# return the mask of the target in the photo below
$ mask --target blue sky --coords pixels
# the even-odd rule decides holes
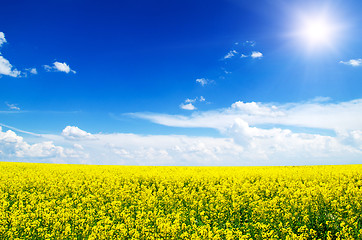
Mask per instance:
[[[361,2],[356,0],[338,1],[285,1],[281,0],[231,1],[89,1],[66,0],[61,2],[47,1],[19,1],[2,3],[0,19],[0,80],[1,84],[0,105],[0,159],[6,161],[153,165],[284,165],[361,163],[362,151],[362,55]]]

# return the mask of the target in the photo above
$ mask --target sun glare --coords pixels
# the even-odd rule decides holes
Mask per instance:
[[[336,16],[330,12],[321,10],[320,12],[313,12],[301,13],[297,14],[297,21],[294,25],[294,37],[299,43],[299,45],[303,46],[308,51],[314,51],[321,49],[329,48],[336,49],[337,40],[340,36],[340,32],[342,24],[338,20]]]
[[[301,34],[304,39],[308,45],[309,46],[328,44],[333,40],[333,26],[325,20],[323,19],[308,19],[308,21],[304,22],[302,27]]]

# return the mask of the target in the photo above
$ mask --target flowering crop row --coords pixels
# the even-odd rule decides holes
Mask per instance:
[[[145,167],[123,166],[93,166],[19,163],[2,163],[0,165],[0,239],[362,239],[362,165],[334,166],[283,167]]]

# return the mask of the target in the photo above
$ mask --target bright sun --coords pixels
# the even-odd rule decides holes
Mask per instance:
[[[318,45],[329,44],[333,39],[334,30],[333,32],[333,26],[324,19],[309,19],[303,23],[302,29],[300,33],[302,37],[307,42],[308,46],[312,47]]]
[[[314,51],[318,49],[331,48],[335,48],[336,41],[339,36],[337,34],[341,28],[341,25],[337,23],[336,19],[330,18],[331,14],[327,14],[326,12],[322,12],[318,14],[303,14],[299,15],[298,21],[295,26],[295,30],[294,34],[298,41],[308,49],[306,50]]]

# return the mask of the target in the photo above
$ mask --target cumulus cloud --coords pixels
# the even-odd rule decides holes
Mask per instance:
[[[25,141],[23,137],[19,136],[12,130],[2,131],[2,127],[0,127],[0,159],[9,161],[16,160],[27,160],[36,159],[37,162],[40,159],[47,159],[52,162],[55,159],[66,158],[71,157],[72,153],[74,157],[75,150],[66,148],[60,146],[56,146],[52,141],[42,141],[37,143],[31,144]],[[78,154],[78,156],[86,157],[86,154]]]
[[[190,115],[176,115],[141,113],[131,115],[152,121],[159,124],[176,127],[204,127],[216,129],[220,132],[220,137],[209,137],[177,135],[144,135],[117,133],[109,134],[92,134],[73,126],[67,126],[60,135],[43,134],[39,135],[31,135],[32,143],[15,134],[16,129],[3,132],[0,128],[0,158],[9,160],[30,159],[29,161],[41,161],[70,163],[103,164],[151,165],[295,165],[318,164],[351,164],[360,163],[362,154],[362,99],[343,102],[332,102],[327,98],[316,98],[306,102],[281,104],[273,103],[247,102],[238,101],[226,108],[209,111],[202,111],[194,112]],[[190,104],[198,102],[201,98],[184,100]]]
[[[336,137],[326,136],[315,134],[295,133],[290,130],[277,128],[265,129],[249,126],[243,119],[236,119],[223,137],[192,137],[181,135],[143,135],[118,133],[110,134],[94,134],[96,138],[92,141],[80,140],[75,144],[63,147],[73,141],[67,139],[61,140],[56,136],[43,136],[50,138],[54,138],[54,142],[42,142],[30,148],[33,153],[17,151],[19,156],[41,156],[53,162],[96,164],[148,165],[199,165],[203,166],[218,165],[291,165],[314,164],[337,164],[358,163],[362,155],[361,148],[357,146],[358,139],[355,146],[348,145]],[[353,133],[357,136],[350,136],[359,139],[360,133]],[[3,156],[10,156],[7,151]]]
[[[262,58],[263,56],[263,54],[262,53],[257,51],[253,51],[251,55],[251,58]]]
[[[254,127],[250,127],[246,122],[241,119],[235,119],[234,123],[228,130],[224,137],[191,137],[180,135],[154,135],[144,136],[133,134],[97,134],[97,140],[93,144],[92,149],[103,147],[102,153],[107,152],[107,158],[103,158],[104,164],[108,164],[113,161],[114,164],[159,165],[285,165],[318,164],[349,163],[358,162],[362,155],[361,150],[342,143],[335,137],[325,136],[314,134],[294,133],[290,130],[277,128],[267,129],[262,129]],[[83,148],[87,149],[87,144],[85,143]],[[90,159],[92,159],[92,153],[90,153]],[[98,159],[97,163],[101,163]]]
[[[180,135],[152,135],[146,136],[134,134],[125,134],[121,133],[107,134],[94,134],[93,142],[82,138],[76,143],[71,139],[65,138],[60,135],[43,134],[35,139],[36,143],[30,144],[11,130],[4,132],[0,129],[0,159],[10,161],[50,162],[63,163],[104,164],[147,165],[214,165],[233,164],[234,159],[239,159],[239,155],[242,147],[234,144],[232,140],[225,138],[197,137],[191,137]]]
[[[2,32],[0,32],[0,48],[2,45],[3,44],[7,42],[5,38],[5,34]]]
[[[53,66],[45,65],[43,66],[45,70],[49,72],[52,71],[56,71],[63,72],[67,73],[67,74],[71,72],[75,74],[76,74],[76,71],[72,70],[69,65],[64,62],[65,63],[57,62],[57,61],[53,63]]]
[[[92,140],[96,138],[91,134],[75,126],[68,126],[64,128],[61,134],[64,137],[71,140]]]
[[[8,60],[3,57],[0,52],[0,78],[1,76],[1,75],[5,75],[13,77],[19,77],[21,74],[21,72],[14,68],[13,67]],[[0,47],[5,43],[8,41],[5,38],[5,34],[2,32],[0,32]]]
[[[154,135],[144,136],[132,134],[106,134],[97,136],[109,149],[110,154],[115,154],[109,158],[122,163],[141,165],[225,165],[232,164],[237,158],[240,162],[240,152],[243,150],[242,147],[234,143],[231,139],[225,138],[199,137],[191,137],[180,135]]]
[[[196,110],[196,107],[190,102],[188,103],[184,103],[180,104],[180,108],[186,110]]]
[[[1,76],[1,75],[5,75],[13,77],[19,77],[21,73],[21,72],[16,69],[14,69],[12,65],[11,65],[9,61],[2,56],[0,54],[0,78]]]
[[[233,125],[228,129],[228,133],[235,141],[246,149],[246,151],[258,158],[263,158],[276,161],[275,157],[277,156],[282,159],[292,161],[303,158],[308,162],[308,160],[316,161],[316,159],[325,159],[326,162],[319,162],[322,163],[327,163],[335,158],[341,158],[344,154],[357,157],[357,156],[362,154],[361,149],[349,145],[345,145],[337,139],[339,138],[317,134],[295,133],[288,129],[275,128],[267,129],[263,129],[255,127],[250,127],[247,122],[241,119],[236,119]]]
[[[362,59],[352,59],[348,61],[340,61],[340,63],[347,65],[349,65],[355,67],[362,66]]]
[[[270,165],[321,164],[337,164],[357,163],[362,155],[362,112],[362,100],[355,100],[346,102],[332,103],[326,98],[320,98],[300,103],[277,104],[249,102],[236,102],[228,108],[194,113],[190,116],[158,114],[136,114],[134,115],[162,125],[177,127],[185,127],[214,128],[233,143],[233,152],[235,146],[239,146],[239,153],[237,157],[242,165],[252,162],[257,165],[261,164]],[[325,129],[333,130],[334,134],[326,134]],[[309,133],[309,129],[313,129],[314,134]]]
[[[119,133],[107,134],[91,134],[95,137],[91,142],[87,138],[79,138],[75,144],[73,139],[58,135],[44,134],[35,139],[36,143],[30,144],[11,130],[4,132],[0,131],[0,159],[5,159],[9,161],[20,160],[67,163],[100,164],[147,165],[198,165],[202,166],[219,165],[236,165],[240,166],[255,165],[291,165],[314,164],[346,164],[359,163],[362,155],[362,131],[358,130],[348,131],[343,135],[333,136],[327,136],[318,134],[296,133],[289,129],[275,128],[263,128],[252,126],[242,118],[235,118],[231,125],[227,128],[222,137],[193,137],[182,135],[144,135]]]

